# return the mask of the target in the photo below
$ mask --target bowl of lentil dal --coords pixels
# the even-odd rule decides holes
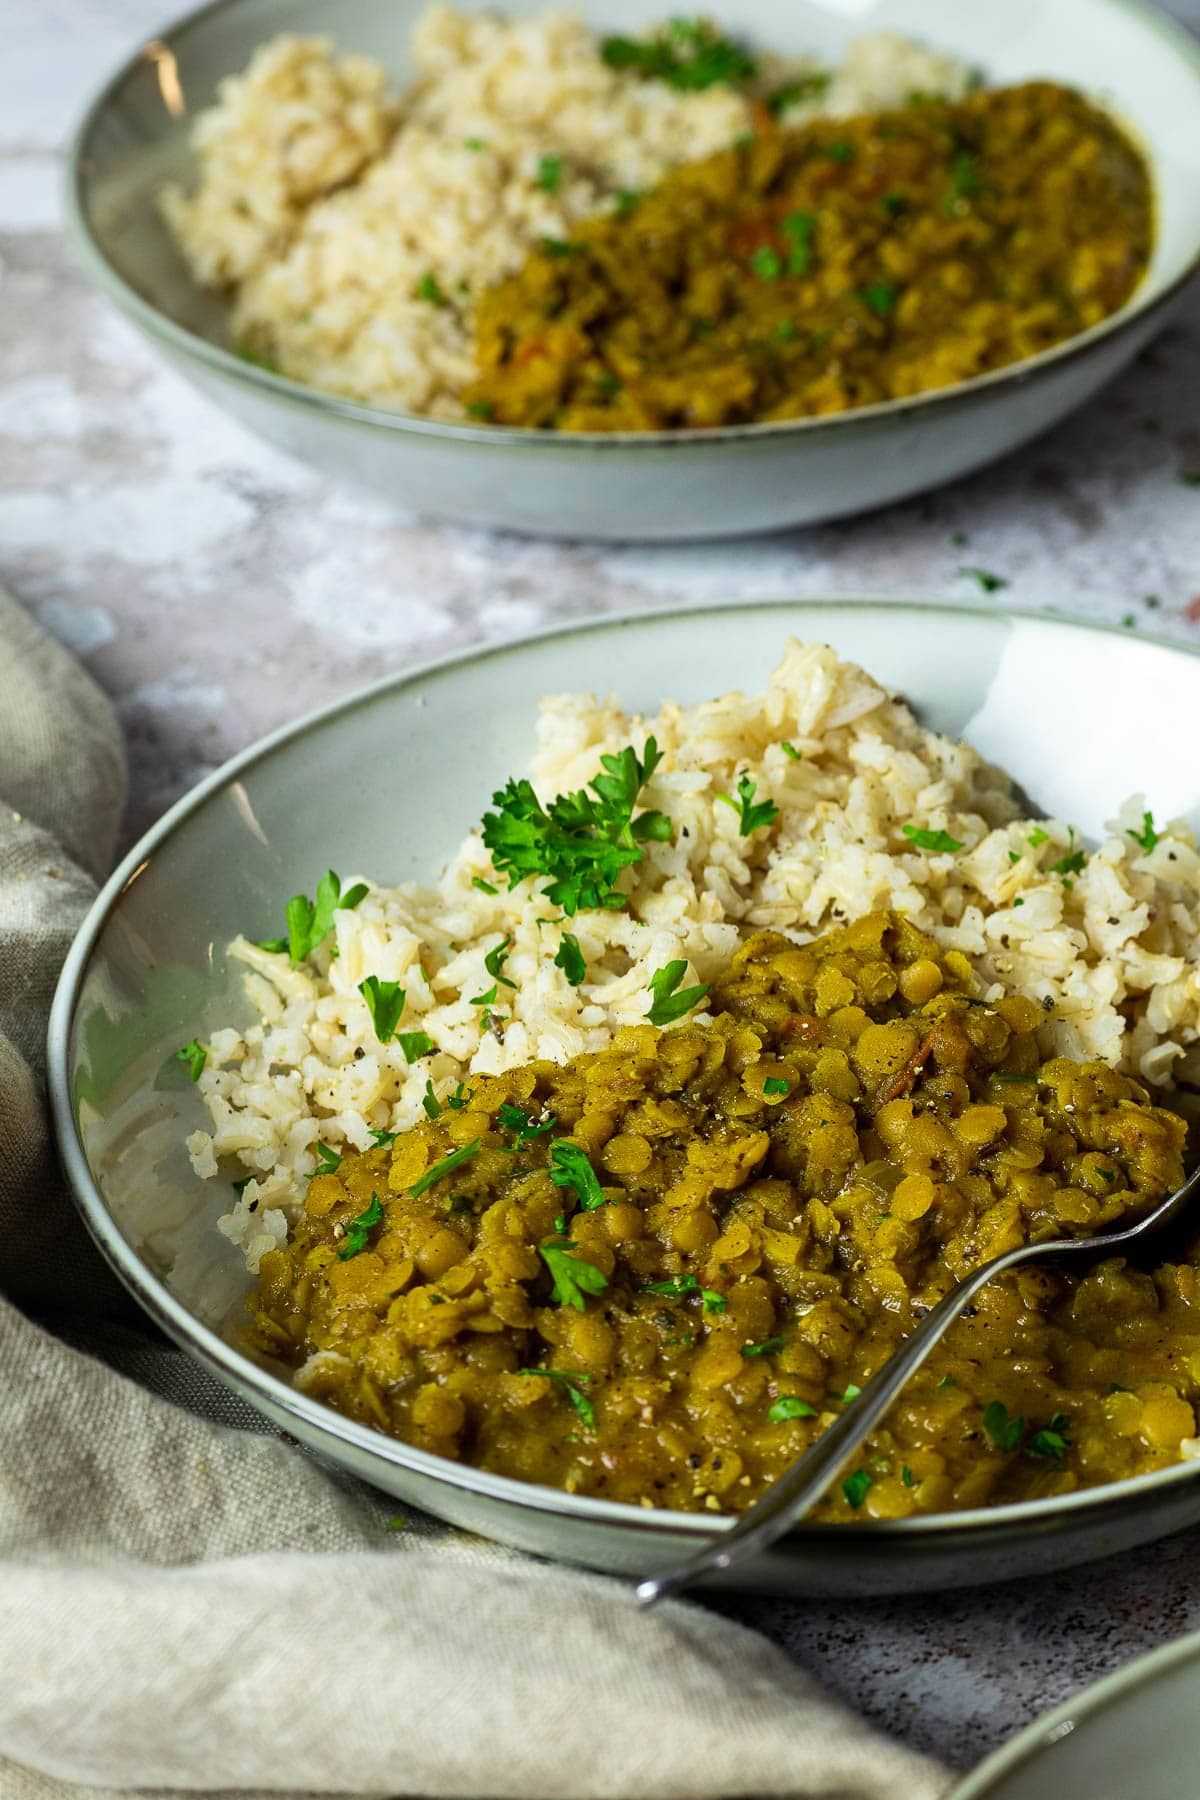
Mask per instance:
[[[413,1504],[528,1548],[615,1570],[657,1566],[741,1508],[823,1425],[958,1267],[1026,1236],[1101,1229],[1178,1180],[1200,1036],[1200,861],[1191,835],[1200,807],[1186,759],[1141,721],[1189,717],[1197,661],[1163,645],[1043,620],[973,615],[890,606],[776,605],[621,621],[462,658],[375,688],[241,759],[168,817],[101,898],[66,967],[52,1027],[52,1074],[61,1143],[86,1220],[127,1284],[186,1348],[296,1436]],[[1061,1567],[1196,1519],[1194,1268],[1185,1246],[1153,1262],[998,1290],[911,1393],[828,1504],[749,1578],[815,1592],[890,1591]],[[1068,665],[1094,688],[1107,736],[1084,756],[1065,756],[1058,711],[1029,714],[1029,690]],[[384,745],[407,785],[382,814],[360,770]],[[583,676],[623,702],[562,698]],[[715,650],[743,692],[711,693]],[[535,711],[547,694],[539,756],[527,781]]]
[[[775,528],[858,510],[955,477],[1035,434],[1088,396],[1146,341],[1197,260],[1200,60],[1185,33],[1125,0],[1076,0],[999,17],[924,0],[876,4],[853,19],[820,4],[739,9],[736,27],[700,18],[664,24],[641,5],[590,10],[583,21],[519,3],[499,19],[474,8],[404,6],[383,18],[364,0],[340,10],[337,46],[306,33],[322,20],[293,7],[284,36],[268,0],[223,0],[154,41],[108,86],[79,131],[70,190],[76,241],[103,287],[191,377],[254,428],[322,466],[367,482],[409,507],[521,530],[621,538],[676,538]]]

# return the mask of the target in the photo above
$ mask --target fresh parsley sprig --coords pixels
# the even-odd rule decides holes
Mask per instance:
[[[602,1271],[584,1259],[568,1253],[576,1247],[574,1241],[567,1238],[549,1241],[540,1246],[539,1252],[553,1279],[552,1298],[557,1304],[568,1306],[580,1312],[584,1311],[586,1304],[585,1295],[600,1294],[609,1284]]]
[[[346,1237],[337,1252],[339,1259],[346,1260],[358,1254],[366,1248],[370,1230],[383,1221],[384,1213],[378,1195],[373,1193],[368,1207],[353,1219],[347,1228]]]
[[[505,1102],[497,1109],[496,1120],[501,1127],[512,1134],[519,1147],[552,1130],[557,1119],[552,1113],[543,1123],[535,1124],[532,1117],[513,1104]]]
[[[579,1387],[577,1383],[591,1381],[591,1376],[585,1372],[552,1368],[524,1367],[515,1371],[518,1376],[537,1377],[560,1384],[566,1393],[574,1410],[586,1427],[590,1429],[595,1426],[595,1407]]]
[[[383,1045],[392,1041],[406,1002],[406,992],[398,982],[383,980],[371,974],[360,983],[358,989],[368,1008],[378,1041]]]
[[[176,1059],[185,1064],[190,1080],[194,1083],[198,1081],[206,1065],[207,1057],[207,1049],[196,1039],[192,1039],[175,1052]]]
[[[578,1145],[565,1141],[558,1141],[551,1147],[550,1164],[550,1177],[555,1186],[574,1191],[582,1211],[596,1210],[606,1202],[603,1189],[587,1155]]]
[[[680,1018],[703,1001],[709,991],[708,984],[699,984],[677,991],[687,969],[687,961],[677,958],[652,974],[650,982],[652,1001],[646,1015],[648,1022],[657,1027],[664,1027]]]
[[[671,822],[659,811],[647,810],[633,816],[639,795],[662,758],[653,736],[647,739],[640,759],[632,746],[600,758],[602,769],[585,790],[557,797],[543,807],[528,779],[511,780],[493,795],[495,811],[484,814],[481,837],[498,872],[507,876],[512,889],[528,876],[544,877],[543,893],[569,917],[581,909],[618,909],[625,904],[615,885],[622,871],[643,859],[645,841],[669,841]]]
[[[779,808],[772,800],[754,802],[757,785],[747,774],[742,774],[737,783],[737,799],[723,793],[716,795],[716,799],[739,813],[739,835],[748,836],[756,830],[769,825],[778,817]]]
[[[317,883],[315,901],[302,894],[294,895],[288,902],[285,910],[287,937],[258,941],[259,948],[275,953],[287,950],[293,965],[298,965],[320,945],[331,930],[335,911],[355,909],[370,890],[365,883],[356,883],[343,894],[339,876],[334,870],[328,870]]]
[[[452,1152],[429,1167],[409,1188],[411,1198],[418,1198],[431,1187],[478,1155],[482,1147],[482,1139],[475,1139]]]
[[[616,35],[601,40],[601,56],[610,69],[632,71],[682,91],[699,91],[720,83],[732,83],[753,79],[757,64],[731,40],[721,37],[707,20],[676,18],[654,38],[637,39]]]

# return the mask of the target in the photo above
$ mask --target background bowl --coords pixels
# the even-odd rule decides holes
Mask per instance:
[[[480,524],[559,536],[660,540],[760,531],[832,518],[889,502],[960,476],[1032,437],[1088,398],[1147,342],[1200,258],[1200,46],[1162,14],[1127,0],[1011,0],[1001,7],[966,6],[959,0],[740,0],[725,16],[754,43],[836,59],[849,37],[880,29],[898,30],[957,53],[999,83],[1043,75],[1076,85],[1115,111],[1140,139],[1152,161],[1158,193],[1158,240],[1149,273],[1126,307],[1093,329],[1028,361],[940,393],[825,418],[695,433],[573,434],[446,424],[340,401],[253,367],[231,354],[223,305],[195,288],[157,215],[155,195],[162,183],[191,173],[186,141],[191,115],[212,100],[219,79],[243,68],[256,46],[279,31],[329,31],[332,21],[326,0],[216,0],[142,49],[103,90],[80,126],[68,165],[68,213],[77,247],[100,286],[191,381],[255,432],[338,478],[348,476],[409,508]],[[338,44],[372,55],[401,83],[412,75],[408,36],[426,0],[338,0]],[[586,0],[584,14],[605,28],[638,31],[671,11],[664,0]],[[543,0],[506,0],[505,11],[521,15],[543,10]],[[467,11],[483,10],[486,0],[459,0]]]
[[[242,929],[255,937],[274,927],[284,901],[328,866],[389,882],[431,876],[481,815],[495,785],[529,765],[539,696],[584,685],[650,712],[668,695],[690,705],[730,686],[758,692],[791,633],[828,642],[910,700],[930,727],[966,737],[1019,781],[1035,805],[1095,836],[1132,788],[1143,788],[1157,813],[1200,821],[1200,770],[1189,750],[1200,701],[1200,658],[1174,647],[1083,626],[925,605],[762,603],[619,618],[464,655],[385,682],[300,723],[232,762],[171,810],[127,857],[90,912],[64,967],[50,1025],[50,1081],[59,1142],[84,1219],[117,1273],[169,1334],[221,1379],[306,1444],[389,1492],[463,1526],[536,1552],[615,1571],[645,1573],[678,1560],[721,1523],[708,1516],[651,1511],[519,1483],[417,1451],[325,1408],[229,1347],[219,1325],[247,1285],[237,1255],[213,1227],[231,1192],[192,1174],[183,1140],[208,1118],[174,1054],[182,1042],[255,1017],[224,947]],[[1075,1495],[949,1516],[797,1530],[761,1564],[730,1579],[814,1593],[896,1592],[1035,1574],[1111,1552],[1200,1520],[1200,1462]],[[1059,703],[1065,690],[1089,696],[1086,711]]]

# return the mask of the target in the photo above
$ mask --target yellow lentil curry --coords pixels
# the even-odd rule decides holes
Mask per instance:
[[[942,388],[1033,355],[1095,324],[1124,304],[1145,270],[1152,242],[1151,188],[1145,160],[1113,121],[1066,87],[1036,82],[975,92],[957,104],[920,97],[903,110],[778,130],[765,112],[761,131],[727,151],[677,168],[658,188],[581,227],[570,242],[547,240],[516,274],[480,297],[477,334],[479,378],[464,394],[469,414],[506,425],[593,431],[709,427],[828,414]]]
[[[1179,1184],[1185,1126],[1133,1081],[1103,1065],[1038,1060],[1038,1006],[1021,996],[981,1003],[965,956],[942,951],[898,916],[878,913],[801,949],[775,933],[749,938],[707,997],[712,1021],[621,1029],[606,1051],[480,1077],[428,1105],[429,1121],[314,1178],[287,1245],[265,1256],[252,1307],[257,1348],[303,1371],[301,1385],[342,1411],[425,1449],[528,1481],[621,1501],[683,1509],[742,1510],[807,1446],[959,1274],[1021,1242],[1109,1228]],[[1200,1283],[1186,1265],[1148,1276],[1112,1259],[1080,1277],[1032,1270],[992,1283],[911,1385],[818,1517],[891,1517],[1059,1492],[1172,1463],[1195,1426],[1191,1401],[1200,1389]]]

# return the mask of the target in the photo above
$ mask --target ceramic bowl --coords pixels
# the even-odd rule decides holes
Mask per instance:
[[[1045,1715],[990,1757],[947,1800],[1186,1800],[1200,1789],[1200,1634],[1194,1634],[1139,1657]]]
[[[1042,431],[1087,399],[1148,341],[1200,260],[1200,46],[1158,11],[1124,0],[1016,0],[990,8],[943,0],[744,0],[728,14],[750,41],[835,59],[849,37],[880,29],[896,29],[958,53],[998,83],[1043,75],[1074,84],[1113,108],[1143,143],[1154,166],[1159,232],[1151,269],[1127,305],[1099,326],[1030,360],[948,390],[825,418],[691,433],[569,434],[442,423],[342,401],[255,368],[231,354],[223,306],[194,287],[158,217],[154,198],[162,182],[191,174],[186,139],[192,115],[211,101],[219,79],[244,67],[255,47],[279,31],[327,31],[331,24],[326,0],[215,0],[144,46],[104,88],[81,124],[68,161],[68,215],[76,244],[97,283],[185,376],[252,430],[334,477],[357,480],[408,510],[545,535],[660,540],[763,531],[853,513],[941,484],[986,463]],[[400,83],[411,77],[408,36],[426,0],[338,0],[337,41],[377,58]],[[671,10],[660,0],[588,0],[583,13],[606,28],[638,31]],[[510,14],[538,12],[545,0],[505,0]],[[459,0],[471,11],[486,0]]]
[[[791,634],[828,642],[910,700],[928,726],[966,737],[1019,781],[1034,805],[1097,835],[1131,789],[1144,789],[1158,814],[1200,819],[1200,770],[1191,752],[1192,722],[1200,711],[1200,657],[1140,637],[1031,618],[898,603],[749,604],[612,619],[462,656],[386,681],[279,734],[229,764],[172,809],[125,859],[88,915],[65,966],[50,1022],[50,1079],[59,1144],[84,1218],[112,1266],[160,1325],[212,1372],[311,1448],[391,1493],[465,1527],[546,1555],[614,1571],[646,1573],[677,1561],[715,1528],[712,1517],[652,1511],[532,1486],[434,1457],[338,1415],[240,1355],[220,1334],[222,1309],[246,1287],[238,1256],[213,1227],[229,1191],[192,1174],[183,1140],[208,1119],[174,1055],[181,1042],[254,1017],[224,946],[249,923],[277,917],[284,895],[311,890],[315,870],[357,868],[384,882],[430,877],[482,813],[498,780],[529,765],[538,697],[584,685],[650,713],[669,695],[689,705],[731,686],[758,692]],[[1200,1462],[1058,1499],[940,1517],[801,1529],[738,1581],[815,1593],[892,1592],[1029,1575],[1112,1552],[1200,1519]],[[1058,704],[1065,691],[1089,694],[1086,712]]]

